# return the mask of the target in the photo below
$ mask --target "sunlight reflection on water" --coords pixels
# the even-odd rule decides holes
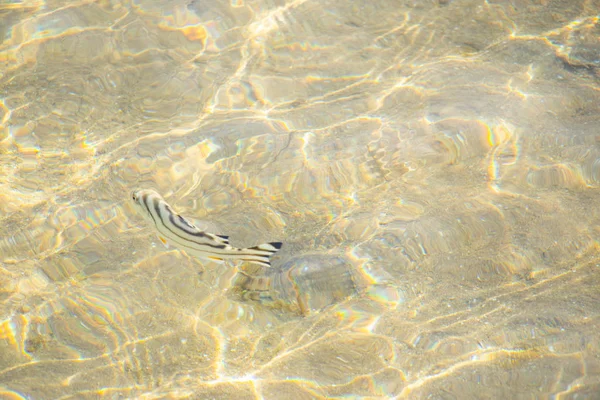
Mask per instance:
[[[312,1],[199,2],[109,1],[63,3],[49,0],[0,3],[0,394],[7,398],[408,398],[480,396],[494,398],[547,397],[588,398],[598,392],[598,258],[599,107],[598,6],[586,1],[451,0],[350,2]],[[141,186],[158,190],[176,210],[210,232],[229,235],[234,246],[245,247],[279,239],[284,245],[269,269],[231,263],[222,265],[193,258],[173,247],[165,247],[129,204],[128,193]]]

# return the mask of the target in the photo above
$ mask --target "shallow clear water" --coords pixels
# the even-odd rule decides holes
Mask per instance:
[[[600,188],[600,0],[576,0],[218,1],[24,1],[0,2],[0,393],[3,398],[221,398],[225,399],[378,398],[595,398],[600,392]],[[280,239],[284,244],[270,270],[230,263],[223,265],[192,258],[173,247],[165,247],[129,202],[130,191],[145,187],[157,189],[176,210],[243,247]],[[245,283],[247,276],[266,282],[263,291]]]

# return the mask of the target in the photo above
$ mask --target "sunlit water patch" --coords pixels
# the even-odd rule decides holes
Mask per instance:
[[[588,1],[509,1],[452,0],[351,2],[263,1],[215,2],[24,1],[0,5],[0,395],[9,398],[313,398],[542,397],[593,398],[600,389],[598,354],[598,262],[600,155],[598,150],[599,92],[598,4]],[[193,258],[176,248],[165,245],[135,212],[128,195],[137,188],[155,188],[177,211],[211,233],[227,235],[235,246],[248,247],[273,240],[285,243],[268,268],[236,263],[219,264]]]

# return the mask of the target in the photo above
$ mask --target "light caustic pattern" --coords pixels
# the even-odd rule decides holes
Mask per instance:
[[[334,1],[95,1],[65,2],[35,0],[0,4],[0,398],[265,398],[588,398],[600,392],[599,333],[600,138],[599,3],[587,0],[551,1],[453,0],[344,2]],[[144,187],[157,189],[177,211],[211,233],[230,235],[231,244],[241,248],[275,240],[285,242],[271,269],[232,263],[222,265],[198,260],[162,243],[134,210],[127,194]]]

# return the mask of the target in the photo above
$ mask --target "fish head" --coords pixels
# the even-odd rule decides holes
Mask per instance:
[[[156,191],[148,189],[136,189],[130,193],[130,197],[133,202],[135,208],[138,213],[145,217],[150,217],[148,208],[149,204],[152,204],[153,200],[157,198],[161,200],[163,199]]]

